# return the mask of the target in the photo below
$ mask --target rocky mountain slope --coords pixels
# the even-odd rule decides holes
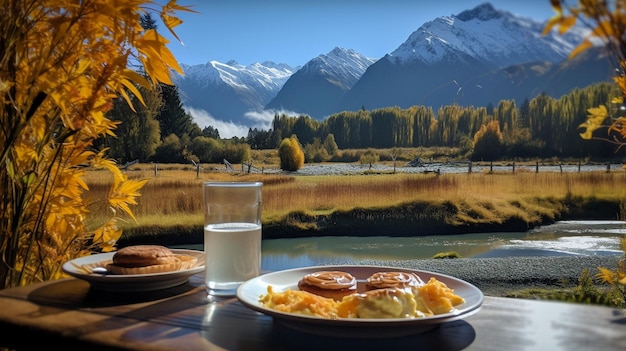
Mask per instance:
[[[531,19],[518,16],[485,3],[456,15],[440,17],[423,24],[392,52],[379,59],[367,58],[353,50],[337,47],[330,52],[314,58],[301,67],[296,67],[268,62],[244,66],[234,62],[223,63],[211,61],[204,65],[182,65],[186,76],[175,78],[185,106],[206,111],[217,119],[240,124],[252,123],[243,116],[248,112],[268,110],[296,114],[306,114],[320,120],[333,113],[346,110],[371,109],[393,106],[405,108],[415,105],[431,106],[436,110],[441,106],[453,104],[478,106],[497,105],[499,101],[513,99],[519,104],[542,93],[558,97],[576,88],[582,88],[594,83],[610,80],[614,71],[605,53],[598,49],[590,51],[571,60],[566,59],[570,52],[581,40],[583,33],[578,31],[564,35],[553,33],[542,35],[544,24]]]

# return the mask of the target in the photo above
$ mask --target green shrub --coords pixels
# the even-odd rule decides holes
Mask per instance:
[[[435,254],[432,258],[435,259],[443,259],[460,258],[462,257],[460,254],[454,251],[449,251],[451,252],[443,252]]]

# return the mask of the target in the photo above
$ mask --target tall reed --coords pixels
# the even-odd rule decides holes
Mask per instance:
[[[198,174],[190,168],[160,171],[157,176],[148,171],[137,172],[131,176],[148,180],[133,211],[141,224],[184,224],[190,221],[201,223],[201,183],[206,180],[229,181],[263,181],[263,219],[278,220],[290,212],[327,213],[336,210],[347,210],[359,207],[368,208],[387,207],[409,202],[420,201],[438,203],[445,201],[463,205],[473,211],[484,209],[498,210],[501,214],[510,202],[531,202],[537,199],[564,199],[568,197],[580,197],[607,200],[618,200],[626,197],[626,190],[622,185],[626,180],[626,173],[619,171],[607,172],[559,173],[521,173],[421,174],[407,174],[307,176],[231,173],[218,171],[206,172]],[[92,193],[105,197],[108,181],[96,171],[87,176]],[[106,217],[107,208],[92,208],[91,210]]]

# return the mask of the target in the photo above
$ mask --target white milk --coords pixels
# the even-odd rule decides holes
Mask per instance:
[[[204,246],[206,259],[205,266],[205,281],[208,288],[212,290],[235,290],[242,282],[260,275],[261,258],[262,226],[251,223],[225,223],[209,225],[204,228]]]

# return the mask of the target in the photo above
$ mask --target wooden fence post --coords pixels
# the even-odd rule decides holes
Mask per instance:
[[[156,178],[157,174],[158,165],[156,162],[154,165],[154,175]]]
[[[512,173],[515,173],[515,162],[513,162],[512,167]]]
[[[536,167],[535,165],[536,171],[537,174],[539,171],[539,164],[537,160],[536,163]]]

